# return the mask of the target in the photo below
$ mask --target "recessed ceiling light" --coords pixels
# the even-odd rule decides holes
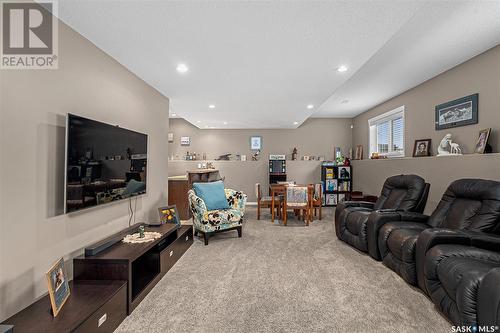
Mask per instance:
[[[348,69],[349,68],[345,65],[340,65],[337,69],[338,72],[346,72]]]
[[[296,121],[292,124],[297,125],[298,125],[298,122]]]
[[[178,115],[176,113],[172,113],[172,116],[175,117]]]
[[[314,105],[310,104],[308,106],[307,104],[307,109],[313,109],[314,107]]]
[[[341,104],[344,104],[349,103],[349,100],[345,99],[341,101]]]
[[[197,123],[201,123],[201,121],[199,120],[197,120]]]
[[[226,125],[229,123],[226,121],[224,121],[223,124]]]
[[[207,107],[210,109],[215,109],[215,105],[213,104],[211,104]]]
[[[182,63],[181,63],[177,65],[176,70],[180,73],[185,73],[189,71],[189,69],[186,64]]]

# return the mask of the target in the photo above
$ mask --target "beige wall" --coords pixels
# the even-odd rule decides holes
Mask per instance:
[[[397,174],[417,174],[424,178],[431,186],[425,213],[429,214],[435,209],[442,195],[450,183],[456,179],[465,178],[480,178],[500,181],[500,154],[488,154],[482,155],[470,154],[462,156],[408,158],[389,160],[365,160],[353,161],[353,168],[354,172],[353,185],[355,190],[361,190],[368,194],[379,194],[385,179],[390,176]]]
[[[53,262],[61,257],[66,258],[68,274],[72,273],[71,258],[82,253],[83,247],[128,226],[128,202],[124,201],[70,215],[63,215],[65,124],[65,115],[69,112],[149,134],[148,194],[139,198],[137,204],[137,222],[157,218],[156,207],[166,202],[167,192],[167,165],[168,99],[160,94],[77,33],[61,23],[59,27],[59,70],[17,70],[1,71],[0,162],[0,321],[28,305],[47,291],[44,274]]]
[[[224,153],[241,154],[246,154],[249,160],[252,153],[250,149],[250,136],[262,136],[262,144],[263,148],[261,154],[266,160],[270,154],[287,154],[287,158],[291,158],[292,149],[297,146],[299,158],[304,155],[317,156],[321,155],[328,159],[333,158],[333,151],[335,146],[340,146],[346,153],[351,146],[351,119],[327,119],[314,118],[306,120],[298,129],[237,129],[231,130],[199,129],[183,119],[170,119],[170,132],[174,133],[174,142],[169,144],[169,155],[178,155],[181,159],[187,152],[207,153],[207,159],[214,159]],[[180,146],[180,136],[191,136],[191,143],[189,147]]]
[[[479,129],[492,127],[491,143],[495,152],[500,151],[500,68],[500,45],[412,89],[354,118],[353,145],[363,144],[364,152],[368,152],[368,119],[405,104],[405,144],[406,156],[411,156],[415,139],[432,138],[433,154],[435,154],[440,141],[446,133],[452,133],[454,141],[464,146],[466,153],[472,153]],[[354,161],[354,189],[377,195],[386,176],[403,173],[414,173],[423,176],[432,186],[427,211],[434,209],[440,197],[450,182],[458,178],[469,177],[483,178],[500,180],[499,154],[487,156],[470,155],[459,157],[448,157],[408,158],[395,160],[379,161],[370,160]],[[479,124],[436,131],[434,124],[434,107],[439,104],[474,93],[479,93]]]
[[[363,145],[366,157],[368,150],[368,119],[401,106],[405,104],[405,148],[406,156],[411,156],[415,139],[432,138],[433,153],[437,151],[437,146],[446,133],[452,133],[454,141],[463,146],[467,154],[472,152],[480,129],[492,127],[491,143],[496,151],[500,150],[500,103],[500,45],[488,51],[382,104],[354,118],[353,145]],[[470,94],[479,93],[478,124],[437,131],[435,129],[435,106]]]
[[[327,159],[332,159],[334,147],[339,145],[346,154],[351,146],[351,119],[324,119],[314,118],[308,120],[297,129],[281,129],[229,130],[199,129],[182,119],[170,119],[170,132],[174,133],[174,142],[169,144],[169,156],[173,155],[182,158],[187,152],[206,153],[207,159],[212,160],[222,154],[227,153],[247,155],[247,162],[231,161],[213,161],[216,168],[220,169],[221,175],[225,177],[226,186],[241,190],[247,193],[249,202],[255,202],[254,186],[257,181],[266,189],[268,185],[268,160],[269,154],[287,154],[287,179],[302,183],[313,183],[320,180],[320,161],[290,161],[293,147],[297,147],[299,159],[304,155],[323,156]],[[176,175],[186,174],[186,170],[196,168],[198,162],[174,161],[169,164],[169,175]],[[263,148],[259,161],[251,161],[250,136],[262,136]],[[180,146],[180,136],[190,136],[192,144],[188,147]]]
[[[225,177],[225,187],[243,191],[248,197],[248,202],[255,203],[256,199],[254,187],[257,182],[262,186],[263,195],[267,195],[267,189],[269,185],[268,176],[268,159],[261,159],[258,161],[249,161],[245,162],[237,161],[211,161],[220,172],[221,176]],[[320,181],[321,174],[320,161],[293,161],[287,160],[287,179],[302,184],[316,183]],[[186,173],[186,170],[196,169],[199,161],[171,161],[169,164],[169,175],[181,175]]]

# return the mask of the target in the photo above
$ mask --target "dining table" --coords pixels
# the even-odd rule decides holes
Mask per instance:
[[[304,184],[284,183],[274,183],[269,185],[270,192],[271,198],[271,221],[274,222],[275,216],[275,197],[281,195],[285,195],[286,187],[288,186],[307,187],[311,185],[309,184]]]

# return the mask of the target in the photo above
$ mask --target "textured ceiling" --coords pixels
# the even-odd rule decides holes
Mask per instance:
[[[201,128],[295,128],[309,117],[352,117],[460,63],[500,42],[500,2],[420,1],[329,1],[318,2],[296,1],[97,1],[59,0],[59,17],[73,28],[170,99],[172,112]],[[175,70],[180,62],[190,67],[188,73],[180,74]],[[344,63],[350,69],[342,74],[335,70]]]

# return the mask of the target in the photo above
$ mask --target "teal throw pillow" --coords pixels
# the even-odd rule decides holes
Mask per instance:
[[[203,200],[208,210],[221,210],[230,208],[225,194],[224,187],[224,183],[221,181],[215,181],[217,182],[199,183],[193,183],[193,187],[195,194]]]

